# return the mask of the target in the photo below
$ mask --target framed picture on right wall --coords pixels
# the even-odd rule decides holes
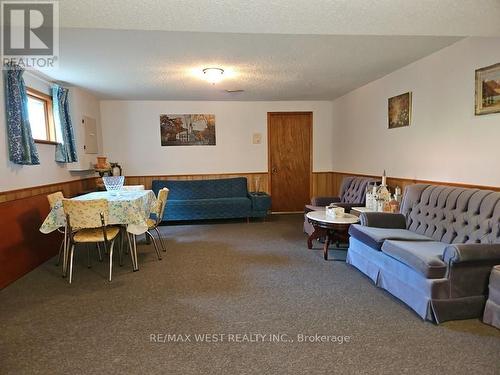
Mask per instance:
[[[500,63],[499,63],[479,69],[475,71],[475,114],[478,115],[496,113],[500,112]]]
[[[411,125],[412,109],[412,92],[408,92],[403,94],[389,98],[388,101],[388,128],[390,129],[404,127]]]

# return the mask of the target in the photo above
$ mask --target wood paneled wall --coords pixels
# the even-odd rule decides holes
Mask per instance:
[[[1,230],[0,243],[0,289],[6,286],[38,266],[58,253],[59,246],[62,236],[57,232],[47,235],[38,232],[40,227],[50,210],[46,195],[56,191],[63,191],[66,197],[77,195],[95,188],[96,178],[91,178],[29,188],[6,192],[0,192],[0,226]]]
[[[248,191],[255,191],[257,190],[269,193],[268,188],[268,176],[267,172],[257,172],[253,173],[209,174],[185,175],[170,175],[148,176],[127,176],[125,182],[128,185],[144,185],[146,189],[151,189],[152,181],[155,180],[197,180],[216,179],[240,177],[247,177]]]
[[[343,178],[349,176],[364,176],[368,177],[381,178],[381,176],[370,175],[340,172],[315,172],[313,175],[313,189],[312,196],[338,196],[340,192],[340,189]],[[401,187],[403,191],[406,186],[418,183],[455,186],[459,187],[472,188],[485,189],[489,190],[500,191],[500,186],[485,186],[468,184],[454,183],[439,181],[432,181],[415,179],[401,178],[387,176],[387,184],[393,188],[397,186]]]
[[[61,238],[63,237],[57,232],[47,235],[42,234],[38,229],[49,212],[49,205],[44,195],[36,195],[36,196],[14,200],[0,204],[0,226],[2,229],[2,234],[0,237],[0,289],[6,286],[30,271],[56,254],[57,254]]]
[[[8,191],[0,192],[0,203],[32,197],[39,195],[46,195],[61,190],[66,197],[71,197],[82,193],[82,192],[94,190],[96,186],[96,177],[91,177],[89,178],[81,179],[58,183],[32,187]]]

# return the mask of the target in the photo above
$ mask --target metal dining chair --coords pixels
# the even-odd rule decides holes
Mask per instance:
[[[152,217],[148,219],[147,223],[148,225],[148,230],[146,234],[152,241],[156,251],[159,259],[161,260],[161,257],[157,247],[156,242],[151,232],[153,229],[157,235],[161,245],[163,251],[166,252],[166,248],[164,244],[163,239],[159,230],[158,227],[161,222],[163,218],[164,212],[166,206],[169,190],[168,188],[162,188],[158,193],[157,201],[155,206],[152,211]]]
[[[66,216],[70,249],[69,256],[69,283],[72,283],[73,260],[75,245],[81,243],[89,244],[90,243],[103,243],[106,253],[110,242],[109,253],[109,281],[112,281],[112,259],[115,240],[121,230],[117,227],[107,225],[109,213],[108,201],[104,199],[88,200],[75,200],[63,199],[62,203]],[[90,267],[90,252],[87,246],[88,264]],[[120,264],[122,263],[121,247],[119,250]]]

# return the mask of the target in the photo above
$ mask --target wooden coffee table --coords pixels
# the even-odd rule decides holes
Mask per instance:
[[[345,214],[341,217],[335,217],[335,218],[326,215],[325,211],[311,211],[306,214],[308,221],[314,228],[314,232],[309,236],[307,241],[308,245],[308,249],[312,249],[312,241],[319,238],[326,237],[323,250],[324,254],[324,259],[328,261],[328,249],[331,242],[349,239],[348,238],[348,230],[350,225],[359,222],[359,218],[357,216],[349,214]]]

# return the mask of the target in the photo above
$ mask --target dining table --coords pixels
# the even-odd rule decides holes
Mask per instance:
[[[85,200],[106,199],[108,202],[109,212],[107,225],[122,225],[127,236],[134,271],[138,271],[137,250],[137,245],[136,236],[143,234],[148,230],[148,226],[147,221],[150,217],[152,209],[156,204],[156,196],[152,190],[112,190],[108,191],[98,191],[76,196],[70,199],[77,200]],[[45,234],[51,233],[59,228],[66,228],[66,217],[64,211],[61,201],[54,205],[42,224],[39,230]],[[63,276],[66,272],[67,261],[66,234],[66,229],[65,230],[65,255],[63,263]]]

